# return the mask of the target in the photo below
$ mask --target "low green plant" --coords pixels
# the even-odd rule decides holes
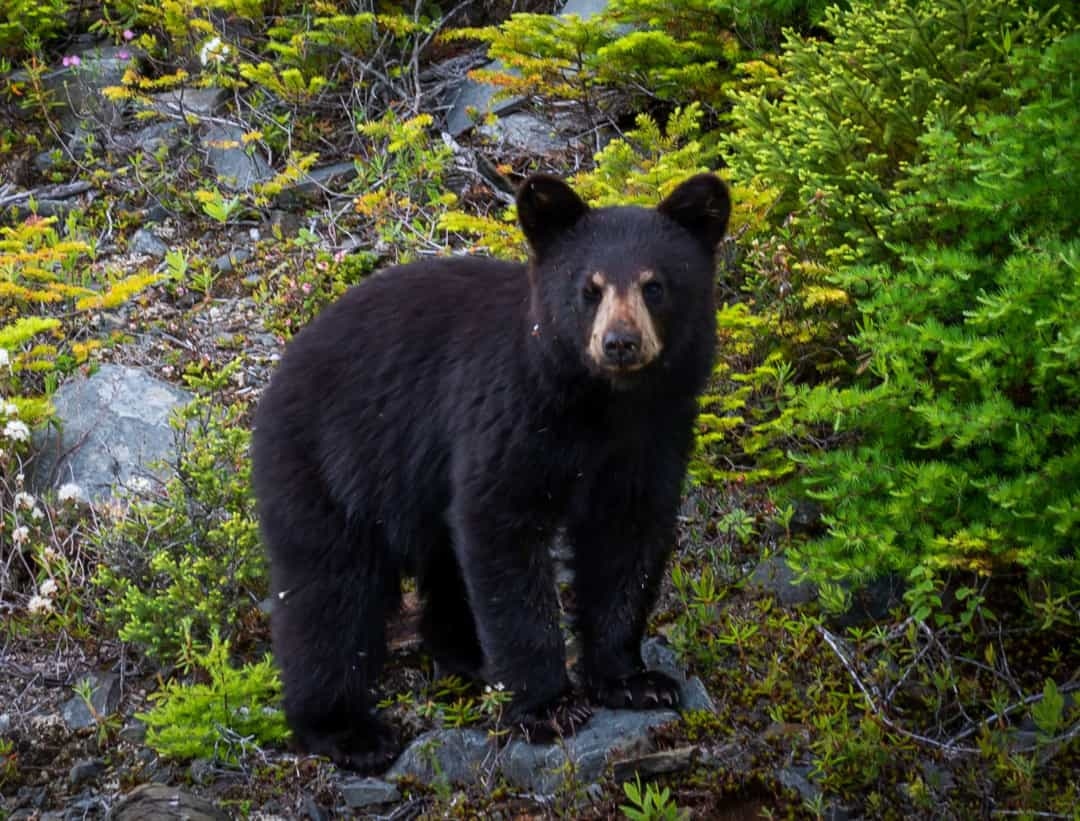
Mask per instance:
[[[680,809],[672,798],[669,788],[661,787],[651,782],[643,786],[640,775],[636,773],[634,782],[624,782],[623,789],[630,804],[620,806],[620,810],[629,821],[683,821],[689,818],[689,814],[686,810]]]
[[[188,653],[181,661],[190,669],[198,669],[206,678],[206,683],[187,683],[171,680],[149,697],[154,706],[146,712],[135,715],[147,725],[146,744],[166,758],[179,759],[204,758],[235,764],[251,747],[279,744],[287,738],[288,731],[284,715],[278,706],[281,690],[280,679],[268,655],[258,662],[235,667],[229,661],[229,641],[221,639],[216,628],[211,631],[207,649]]]
[[[16,59],[40,52],[43,46],[62,32],[65,26],[69,7],[68,0],[8,0],[0,14],[0,57]]]

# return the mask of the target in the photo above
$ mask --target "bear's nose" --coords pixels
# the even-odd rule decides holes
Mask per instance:
[[[633,364],[638,360],[641,347],[641,334],[636,330],[622,328],[624,329],[613,329],[606,332],[603,338],[603,348],[605,356],[611,363],[620,365]]]

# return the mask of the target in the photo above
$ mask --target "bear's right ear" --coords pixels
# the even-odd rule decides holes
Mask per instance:
[[[658,211],[681,225],[712,252],[718,242],[724,238],[731,209],[731,201],[726,184],[715,174],[706,173],[696,175],[686,180],[674,189],[657,207]]]
[[[589,208],[571,188],[562,180],[550,175],[537,173],[528,177],[519,189],[516,199],[518,220],[529,244],[537,258],[541,257],[554,238],[570,229],[588,212]]]

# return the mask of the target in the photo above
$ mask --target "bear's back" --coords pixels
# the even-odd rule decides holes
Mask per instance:
[[[381,507],[380,499],[404,514],[401,508],[441,504],[451,437],[470,396],[494,384],[518,380],[530,297],[526,266],[475,256],[424,260],[383,270],[348,290],[292,339],[257,409],[254,434],[256,459],[261,455],[266,481],[293,482],[298,474],[322,476],[340,499]]]

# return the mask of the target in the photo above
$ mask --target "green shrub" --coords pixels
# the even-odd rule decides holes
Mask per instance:
[[[192,640],[205,644],[215,629],[225,636],[235,635],[265,593],[265,572],[250,486],[249,435],[243,406],[223,407],[200,395],[179,412],[175,420],[182,447],[171,476],[158,493],[135,499],[116,521],[104,524],[97,537],[104,559],[94,579],[105,595],[104,614],[118,629],[120,638],[135,645],[153,659],[168,664]]]
[[[68,0],[7,0],[4,4],[5,8],[0,14],[0,57],[17,58],[40,50],[42,46],[63,30],[69,5]]]
[[[734,94],[733,131],[726,139],[727,157],[737,180],[763,179],[780,194],[775,213],[778,222],[814,201],[821,210],[807,228],[814,230],[821,256],[835,260],[860,260],[885,253],[880,230],[893,196],[913,189],[909,170],[924,159],[929,146],[921,138],[933,129],[945,129],[962,141],[970,137],[975,115],[1011,112],[1015,107],[1014,98],[1001,92],[1035,70],[1040,52],[1072,24],[1060,10],[1040,11],[1054,4],[998,0],[891,0],[881,3],[857,2],[849,13],[830,7],[823,22],[830,38],[820,40],[789,32],[775,67],[757,61],[743,68],[753,78],[746,89]]]
[[[207,683],[185,684],[172,680],[149,697],[155,706],[147,712],[136,714],[148,727],[146,744],[164,757],[176,759],[207,758],[234,764],[250,746],[281,743],[289,735],[284,715],[277,705],[281,691],[280,680],[269,656],[256,663],[236,668],[229,663],[229,642],[221,640],[214,629],[207,651],[191,653],[189,664],[206,674]]]
[[[896,166],[889,199],[851,196],[846,214],[865,226],[844,233],[874,240],[856,244],[857,263],[840,266],[831,281],[853,296],[859,324],[853,338],[863,370],[849,385],[800,388],[787,414],[838,440],[838,446],[825,452],[804,449],[799,458],[805,468],[798,487],[824,504],[828,535],[794,554],[818,578],[927,567],[973,569],[983,572],[1015,564],[1068,585],[1080,583],[1080,320],[1080,146],[1080,92],[1076,83],[1080,34],[1046,41],[1048,22],[1028,25],[990,65],[982,52],[946,54],[942,59],[981,65],[981,76],[1008,81],[985,102],[960,109],[938,104]],[[1004,2],[985,4],[984,10],[1012,10]],[[894,67],[886,61],[878,71],[890,75]],[[867,181],[865,165],[852,176]]]

